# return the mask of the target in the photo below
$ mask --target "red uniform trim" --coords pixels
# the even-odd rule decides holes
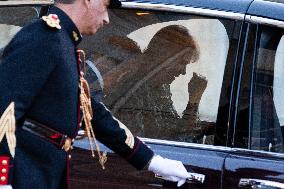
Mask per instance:
[[[134,148],[132,152],[126,157],[127,160],[131,159],[133,156],[137,151],[138,150],[141,143],[141,141],[137,139],[138,142],[136,143]]]
[[[80,90],[78,87],[78,95],[77,112],[77,128],[73,135],[73,139],[74,138],[77,136],[78,132],[79,128],[80,130],[81,117],[80,100]],[[70,153],[66,153],[66,179],[67,189],[70,189],[70,161],[71,161],[69,157]],[[80,78],[81,64],[80,53],[78,49],[76,49],[77,61],[77,65],[78,75]]]
[[[70,163],[71,159],[70,161],[69,156],[71,154],[67,153],[66,154],[66,176],[67,184],[66,182],[67,186],[67,189],[70,189]]]
[[[8,183],[9,178],[8,180],[9,169],[10,157],[8,156],[0,156],[0,185],[7,185]]]
[[[79,128],[80,130],[81,116],[80,101],[80,90],[78,87],[78,96],[77,111],[77,128],[74,134],[73,133],[73,138],[75,138],[77,136],[78,132]],[[77,60],[77,67],[78,75],[80,78],[81,67],[81,63],[80,52],[77,48],[76,50]]]

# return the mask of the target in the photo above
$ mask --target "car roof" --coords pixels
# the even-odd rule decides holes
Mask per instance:
[[[229,12],[233,12],[240,13],[262,17],[269,18],[277,20],[281,20],[284,21],[284,0],[120,0],[123,2],[134,2],[141,3],[162,4],[169,5],[186,6],[193,7],[210,9],[215,10],[220,10]]]
[[[284,21],[284,0],[254,0],[249,9],[247,13],[247,14],[257,16],[269,18],[273,19],[280,20]]]
[[[253,0],[133,0],[125,0],[122,2],[130,2],[147,3],[160,4],[173,5],[188,6],[192,7],[205,8],[215,10],[219,10],[232,12],[241,13],[246,13],[247,10],[250,4]]]
[[[233,12],[240,13],[263,17],[279,20],[284,20],[284,0],[120,0],[123,2],[149,3],[154,4],[162,4],[169,5],[186,6],[193,7],[210,9],[215,10],[220,10],[229,12]],[[2,1],[0,0],[0,7],[5,6],[10,6],[33,5],[48,5],[53,4],[53,0],[6,0]]]

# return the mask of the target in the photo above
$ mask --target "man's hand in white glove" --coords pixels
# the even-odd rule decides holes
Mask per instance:
[[[163,179],[168,180],[173,182],[177,182],[177,186],[179,187],[185,183],[187,178],[191,177],[190,176],[190,175],[187,171],[182,163],[182,162],[174,160],[163,158],[161,156],[157,155],[155,155],[151,161],[149,165],[148,170],[153,172],[158,175],[163,177]]]

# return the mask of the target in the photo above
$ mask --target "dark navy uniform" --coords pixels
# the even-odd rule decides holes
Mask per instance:
[[[14,189],[30,188],[45,189],[50,189],[67,188],[68,153],[44,138],[27,131],[22,128],[23,124],[26,119],[33,120],[69,137],[74,138],[77,134],[79,127],[80,117],[79,100],[79,91],[78,87],[79,79],[76,49],[81,40],[80,33],[70,18],[62,11],[56,7],[52,7],[49,13],[58,15],[60,21],[61,29],[53,28],[41,19],[34,22],[26,26],[16,35],[5,49],[0,66],[0,117],[11,102],[15,102],[16,136],[17,141],[15,157],[11,158],[6,140],[2,141],[0,149],[0,157],[10,157],[9,181],[12,185]],[[114,151],[123,157],[138,169],[144,168],[153,156],[153,152],[143,143],[138,138],[134,137],[134,142],[131,146],[126,142],[128,137],[130,137],[127,129],[121,127],[119,123],[104,106],[104,105],[92,99],[93,118],[92,123],[97,139]]]

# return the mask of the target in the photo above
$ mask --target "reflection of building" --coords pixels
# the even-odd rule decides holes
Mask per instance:
[[[0,10],[0,57],[1,57],[3,49],[9,42],[13,37],[21,28],[21,26],[22,26],[28,23],[38,16],[37,10],[31,7],[12,7],[6,8],[8,7],[1,7]]]
[[[28,23],[32,21],[33,19],[38,18],[38,11],[36,8],[30,7],[8,7],[10,8],[5,7],[1,7],[0,10],[0,24],[14,25],[17,26],[23,26]]]
[[[4,48],[9,42],[13,37],[21,28],[22,27],[12,25],[0,24],[0,41],[1,41],[0,45],[0,49]]]
[[[0,25],[0,62],[1,60],[2,53],[4,49],[4,48],[10,41],[13,37],[20,29],[21,27],[11,25],[1,24]]]

